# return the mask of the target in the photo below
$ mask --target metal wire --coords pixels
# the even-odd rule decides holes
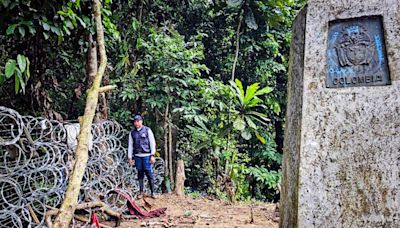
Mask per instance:
[[[22,116],[14,110],[0,106],[0,227],[41,227],[45,226],[44,216],[48,210],[46,206],[55,207],[60,206],[67,186],[69,176],[73,165],[75,148],[68,145],[67,140],[69,133],[66,126],[71,123],[66,123],[28,116]],[[114,121],[105,121],[91,125],[92,147],[89,153],[89,158],[82,183],[79,201],[83,202],[101,199],[112,208],[119,211],[126,210],[126,201],[111,192],[114,188],[124,189],[128,195],[134,196],[138,191],[137,174],[136,170],[128,165],[126,144],[128,132],[118,123]],[[164,174],[164,161],[158,157],[154,166],[156,192],[160,192]],[[40,221],[35,221],[34,216]]]

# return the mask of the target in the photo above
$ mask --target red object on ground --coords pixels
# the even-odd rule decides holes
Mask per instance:
[[[100,228],[100,226],[99,221],[95,212],[93,210],[91,218],[91,224],[95,226],[96,228]]]
[[[140,219],[151,218],[158,217],[165,213],[165,210],[166,212],[167,208],[161,208],[157,209],[147,212],[143,211],[132,199],[129,195],[122,191],[117,189],[114,189],[113,191],[122,196],[127,200],[127,203],[128,209],[131,215],[133,215]]]

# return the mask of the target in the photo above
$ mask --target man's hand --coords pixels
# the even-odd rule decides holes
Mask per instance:
[[[128,159],[128,162],[130,166],[134,166],[135,165],[135,161],[132,159]]]
[[[154,164],[156,160],[155,161],[155,156],[153,155],[151,155],[150,159],[150,163],[153,164]]]

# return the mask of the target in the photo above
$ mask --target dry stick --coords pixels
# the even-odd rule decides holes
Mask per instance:
[[[251,224],[254,223],[253,209],[253,205],[250,206],[251,212],[251,216],[250,214],[251,218],[250,216],[250,222]]]
[[[101,4],[99,0],[93,0],[93,5],[94,17],[96,25],[97,41],[99,50],[100,62],[98,70],[92,86],[88,91],[87,96],[85,111],[82,121],[77,148],[75,154],[76,158],[73,170],[69,180],[68,188],[65,194],[63,203],[55,220],[54,226],[68,228],[72,219],[76,208],[83,176],[87,165],[88,157],[88,139],[93,121],[98,101],[99,91],[104,91],[109,89],[107,87],[99,88],[104,74],[107,62],[104,40],[104,34],[101,17]]]
[[[35,223],[40,224],[40,222],[36,214],[30,205],[28,204],[27,206],[29,211],[31,215],[31,216],[35,222]]]

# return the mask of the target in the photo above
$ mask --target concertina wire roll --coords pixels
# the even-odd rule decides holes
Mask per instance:
[[[79,124],[70,122],[64,123],[39,117],[23,116],[14,110],[0,106],[0,227],[45,227],[45,213],[51,208],[58,208],[63,200],[72,166],[76,144],[76,137],[79,132]],[[113,209],[121,212],[126,210],[126,201],[114,194],[110,193],[112,189],[121,189],[132,196],[138,192],[137,170],[127,164],[127,148],[123,147],[127,144],[127,136],[129,132],[122,128],[120,124],[114,121],[104,121],[92,124],[89,151],[89,158],[81,187],[79,202],[91,201],[100,199]],[[155,183],[156,192],[160,192],[164,174],[164,161],[158,157],[154,165]]]

